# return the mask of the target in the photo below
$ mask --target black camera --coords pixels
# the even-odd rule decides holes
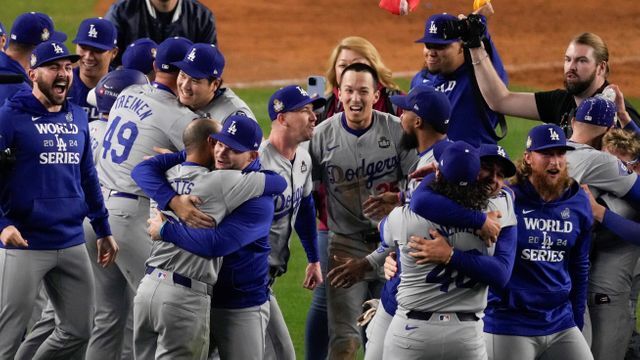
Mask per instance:
[[[476,14],[470,14],[464,19],[450,20],[446,22],[443,33],[443,37],[446,39],[452,39],[459,38],[464,42],[466,47],[479,47],[481,39],[484,35],[486,29],[486,25],[482,21],[480,16]],[[476,45],[474,46],[466,46],[469,45]]]

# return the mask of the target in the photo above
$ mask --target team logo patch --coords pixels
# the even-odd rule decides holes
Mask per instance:
[[[438,320],[441,321],[445,321],[447,322],[451,320],[451,315],[449,314],[439,314],[438,316]]]
[[[73,116],[72,112],[67,112],[67,114],[65,116],[66,121],[68,122],[72,122],[73,120]]]
[[[152,56],[155,60],[156,56],[157,50],[156,48],[151,48],[152,49],[150,51]]]
[[[41,36],[41,40],[44,41],[48,40],[50,37],[50,33],[48,29],[46,28],[45,27],[42,31]]]
[[[190,53],[188,54],[187,59],[192,62],[195,60],[196,54],[196,49],[194,49],[196,48],[192,49]]]
[[[298,91],[299,91],[301,95],[306,96],[308,96],[308,94],[304,89],[299,86],[296,87]]]
[[[64,49],[63,51],[62,47],[55,43],[51,43],[51,44],[53,47],[55,53],[58,54],[62,54],[64,53]]]
[[[305,173],[308,169],[308,168],[305,161],[303,160],[301,164],[301,165],[300,169],[301,173]]]
[[[552,128],[549,128],[550,136],[550,140],[555,141],[559,141],[559,136],[557,132]]]
[[[497,154],[501,156],[501,157],[505,157],[506,159],[506,153],[504,149],[500,146],[497,146]]]
[[[530,136],[527,137],[526,146],[527,148],[531,147],[532,143],[532,140]]]
[[[378,144],[380,148],[389,148],[391,144],[390,140],[383,136],[379,138]]]
[[[279,112],[283,110],[284,109],[284,105],[283,102],[278,99],[274,99],[273,104],[273,108],[275,112]]]
[[[168,273],[160,271],[162,272],[158,272],[157,275],[158,279],[161,279],[162,280],[167,278],[167,274]]]
[[[30,64],[33,68],[37,62],[37,58],[35,54],[32,54],[31,57],[30,62]]]
[[[561,216],[563,220],[569,219],[570,215],[570,210],[569,208],[565,208],[561,213]]]

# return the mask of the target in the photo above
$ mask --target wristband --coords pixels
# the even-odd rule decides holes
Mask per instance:
[[[454,252],[454,248],[452,246],[451,251],[451,252],[448,258],[444,263],[444,265],[448,265],[450,262],[453,256]]]

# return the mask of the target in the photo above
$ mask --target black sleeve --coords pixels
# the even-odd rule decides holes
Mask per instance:
[[[217,46],[217,33],[214,13],[203,4],[198,2],[197,14],[198,23],[199,25],[197,34],[195,34],[197,38],[197,42],[208,43],[213,44]]]
[[[565,121],[569,122],[570,118],[569,113],[576,108],[575,100],[573,98],[566,90],[556,89],[556,90],[534,93],[539,117],[542,122],[560,125]]]

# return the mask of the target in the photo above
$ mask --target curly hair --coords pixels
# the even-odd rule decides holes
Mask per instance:
[[[463,186],[458,185],[447,181],[443,176],[438,175],[434,181],[429,185],[434,191],[443,195],[466,208],[474,210],[482,210],[487,207],[490,195],[486,190],[482,182],[477,182]]]
[[[633,132],[617,128],[609,130],[604,136],[602,140],[602,147],[611,149],[623,154],[627,154],[635,158],[640,157],[640,137]]]
[[[351,36],[342,39],[333,50],[328,60],[326,73],[327,81],[327,92],[331,92],[333,89],[338,87],[338,80],[335,71],[335,66],[340,52],[344,49],[351,50],[363,56],[377,72],[379,78],[379,82],[385,87],[391,89],[400,90],[399,86],[393,81],[391,70],[385,66],[379,53],[372,43],[364,38],[356,36]]]

